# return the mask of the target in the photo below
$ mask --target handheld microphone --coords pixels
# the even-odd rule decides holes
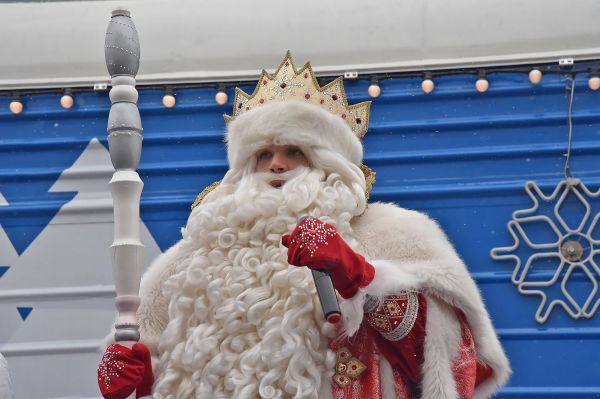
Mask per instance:
[[[334,288],[329,273],[325,270],[311,270],[317,292],[324,316],[329,323],[338,323],[341,319],[341,313]]]
[[[341,319],[341,313],[334,287],[333,286],[331,278],[327,270],[311,270],[316,289],[325,319],[331,323],[338,323]],[[310,217],[308,214],[298,219],[298,224],[308,217]]]

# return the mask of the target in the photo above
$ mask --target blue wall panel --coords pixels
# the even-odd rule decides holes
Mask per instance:
[[[547,194],[562,180],[567,140],[565,77],[546,74],[541,84],[533,87],[525,74],[489,74],[490,88],[485,94],[474,91],[474,76],[462,74],[436,78],[436,90],[427,96],[420,89],[420,78],[398,78],[381,81],[382,95],[373,101],[370,130],[365,139],[365,162],[378,174],[371,201],[392,201],[409,208],[425,211],[437,219],[465,260],[479,286],[516,374],[498,397],[517,398],[600,397],[600,360],[600,327],[597,317],[574,320],[557,307],[542,326],[533,319],[540,300],[535,296],[522,296],[510,281],[512,263],[492,261],[490,249],[513,244],[506,225],[513,211],[532,206],[522,186],[526,180],[535,180]],[[47,193],[62,171],[72,165],[94,136],[106,147],[105,123],[110,105],[106,93],[85,93],[76,95],[76,106],[68,111],[58,107],[59,95],[37,95],[26,97],[24,114],[16,116],[7,113],[8,98],[0,99],[0,191],[10,205],[0,207],[0,223],[21,254],[55,214],[76,193]],[[163,251],[178,240],[193,200],[204,187],[221,178],[227,169],[222,114],[231,112],[231,101],[225,108],[214,104],[214,89],[179,89],[175,109],[163,108],[161,90],[140,90],[140,107],[144,129],[144,138],[140,174],[145,184],[142,196],[142,219]],[[600,94],[587,89],[587,76],[577,75],[573,111],[572,171],[592,190],[600,187]],[[367,81],[348,81],[345,86],[351,103],[367,100]],[[591,283],[582,276],[574,276],[568,287],[580,298],[590,290]],[[582,216],[575,202],[565,207],[566,218],[574,223]],[[531,234],[541,240],[553,236],[541,226],[530,226]],[[540,273],[551,273],[552,264],[539,264]]]

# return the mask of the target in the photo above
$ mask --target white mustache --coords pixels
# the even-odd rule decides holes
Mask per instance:
[[[300,166],[292,170],[280,173],[266,172],[256,172],[257,178],[262,181],[268,184],[272,181],[277,180],[282,180],[286,181],[286,182],[303,174],[310,168],[304,166]]]

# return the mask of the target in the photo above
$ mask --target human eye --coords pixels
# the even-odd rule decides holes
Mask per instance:
[[[271,151],[267,150],[264,150],[259,152],[257,157],[259,161],[260,160],[265,160],[270,158],[271,156]]]
[[[292,156],[297,157],[295,156],[300,156],[304,157],[304,155],[302,151],[297,147],[292,147],[288,149],[288,156]]]

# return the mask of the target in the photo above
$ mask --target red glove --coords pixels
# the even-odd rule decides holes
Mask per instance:
[[[150,394],[154,379],[152,371],[151,358],[150,352],[145,345],[136,342],[131,349],[118,344],[111,345],[107,349],[98,368],[98,383],[102,396],[107,399],[123,399],[128,397],[136,389],[136,398]]]
[[[375,272],[373,266],[366,261],[363,256],[351,249],[338,233],[334,227],[315,218],[310,217],[303,220],[290,235],[283,235],[282,244],[288,248],[288,263],[298,266],[306,266],[311,269],[328,270],[334,287],[342,297],[347,298],[354,296],[359,288],[367,285],[373,280]]]

